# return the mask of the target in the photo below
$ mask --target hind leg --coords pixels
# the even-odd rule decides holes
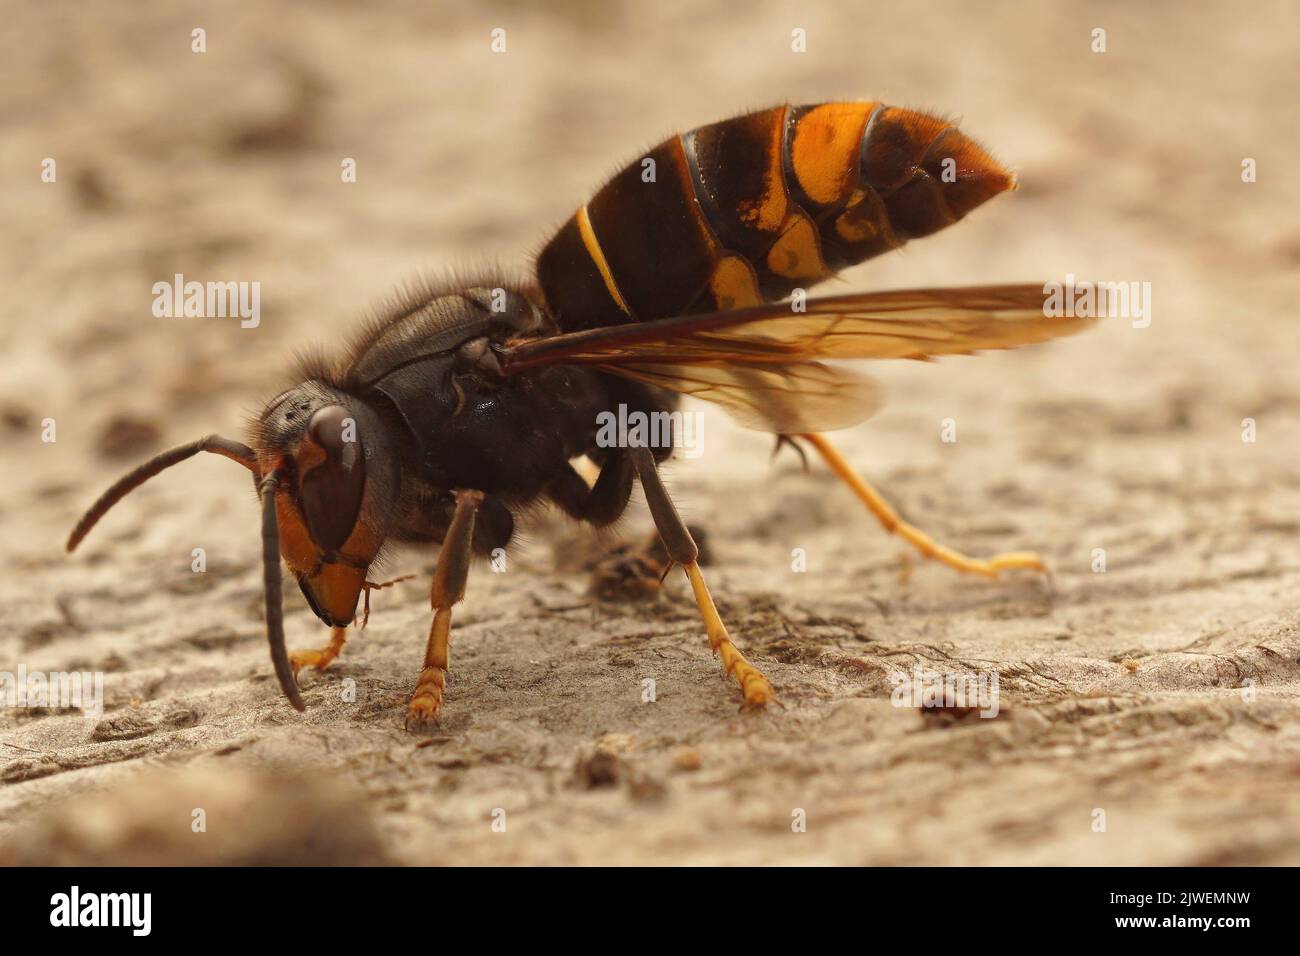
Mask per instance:
[[[986,559],[972,558],[936,542],[921,530],[903,520],[891,506],[864,480],[859,476],[822,434],[800,434],[792,437],[807,440],[832,470],[870,510],[887,532],[898,535],[914,547],[924,556],[941,562],[961,572],[976,574],[995,579],[1001,571],[1015,569],[1033,570],[1046,573],[1047,569],[1041,558],[1033,552],[1012,552],[995,555]]]
[[[594,485],[589,487],[585,479],[570,465],[547,487],[546,494],[570,516],[598,527],[604,527],[614,522],[625,510],[631,493],[634,471],[631,461],[622,449],[609,449]]]

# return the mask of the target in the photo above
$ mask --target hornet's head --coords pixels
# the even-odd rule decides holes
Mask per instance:
[[[72,551],[112,506],[151,477],[203,450],[238,461],[252,473],[260,495],[264,595],[271,656],[281,688],[296,709],[304,709],[285,646],[281,594],[281,556],[295,575],[313,611],[327,624],[343,627],[352,621],[370,564],[376,559],[389,531],[400,488],[398,450],[384,421],[365,403],[323,382],[311,379],[271,400],[254,425],[253,447],[212,434],[155,456],[115,482],[87,511],[69,536],[66,549]]]
[[[276,397],[263,412],[255,426],[253,448],[260,476],[279,475],[274,494],[281,553],[313,611],[325,624],[342,627],[352,622],[369,567],[385,542],[397,498],[399,479],[396,455],[383,421],[366,404],[321,382],[308,381]]]

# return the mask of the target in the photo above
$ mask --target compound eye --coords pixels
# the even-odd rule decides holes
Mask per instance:
[[[344,407],[335,405],[320,409],[312,417],[299,456],[301,501],[308,528],[315,543],[328,553],[338,551],[351,535],[360,511],[364,492],[364,460],[355,421]]]

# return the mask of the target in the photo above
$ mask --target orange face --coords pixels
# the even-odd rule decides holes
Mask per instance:
[[[355,423],[344,408],[336,405],[318,409],[292,455],[293,482],[284,482],[277,491],[276,506],[282,556],[297,579],[314,612],[327,624],[343,626],[351,622],[366,579],[367,570],[382,545],[382,537],[362,517],[366,488],[363,451],[355,436]],[[283,456],[269,453],[259,462],[264,474],[287,463]]]

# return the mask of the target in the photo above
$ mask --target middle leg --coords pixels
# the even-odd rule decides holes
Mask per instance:
[[[776,700],[775,692],[766,678],[750,663],[733,643],[713,601],[698,564],[698,549],[689,531],[677,512],[660,478],[653,455],[648,448],[636,447],[631,450],[631,456],[641,482],[649,508],[671,562],[682,566],[689,580],[714,654],[720,655],[725,672],[732,675],[740,685],[744,696],[743,708],[759,709]]]
[[[586,522],[596,527],[604,527],[616,521],[625,510],[631,493],[633,474],[632,463],[622,449],[611,449],[601,468],[595,484],[589,487],[585,479],[569,464],[547,488],[547,495],[572,517]]]

